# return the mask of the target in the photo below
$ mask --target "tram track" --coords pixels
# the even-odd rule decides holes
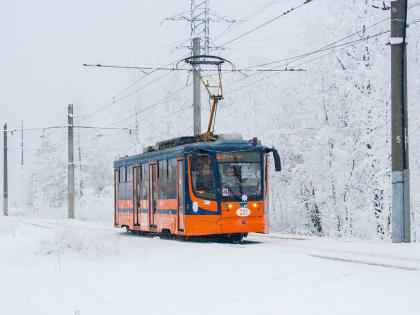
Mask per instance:
[[[262,234],[250,233],[248,237],[240,244],[233,244],[225,243],[224,245],[234,248],[244,248],[253,245],[263,246],[268,247],[273,250],[280,251],[289,254],[295,254],[333,261],[366,265],[411,271],[420,271],[420,256],[409,252],[400,247],[394,247],[392,243],[378,242],[343,241],[334,239],[305,236]],[[70,228],[74,225],[66,221],[56,220],[52,222],[47,222],[43,220],[27,218],[14,218],[11,223],[16,224],[21,224],[50,231],[59,230],[63,228]],[[77,229],[99,232],[113,232],[112,227],[103,226],[105,227],[91,226],[88,221],[81,224],[77,224]],[[209,241],[199,241],[197,240],[192,243],[208,243]],[[112,237],[120,236],[119,232]],[[173,240],[171,237],[166,240]]]
[[[412,258],[406,257],[406,253],[394,253],[390,256],[380,252],[385,250],[384,246],[388,246],[393,244],[381,243],[366,243],[364,249],[354,250],[348,249],[355,243],[347,242],[343,242],[325,238],[313,239],[305,236],[299,237],[251,234],[248,239],[264,242],[264,239],[269,240],[268,244],[273,244],[275,248],[283,252],[293,254],[300,254],[317,258],[343,262],[352,263],[412,271],[420,271],[420,260]],[[378,245],[378,249],[374,248]],[[366,252],[369,250],[373,252]]]

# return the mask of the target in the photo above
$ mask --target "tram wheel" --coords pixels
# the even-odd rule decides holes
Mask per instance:
[[[244,236],[243,234],[233,234],[235,235],[231,235],[230,238],[231,242],[235,244],[239,244],[241,243]]]
[[[129,229],[129,227],[127,226],[125,226],[127,234],[128,233],[134,234],[136,232],[133,230]]]

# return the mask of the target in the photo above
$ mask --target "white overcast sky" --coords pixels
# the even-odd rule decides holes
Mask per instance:
[[[0,103],[1,123],[8,122],[10,128],[17,127],[23,119],[26,127],[41,127],[60,124],[65,121],[67,103],[73,103],[78,107],[75,111],[89,113],[91,109],[100,107],[106,98],[118,92],[140,74],[130,70],[111,70],[82,67],[82,64],[100,61],[111,64],[131,64],[159,66],[188,54],[187,49],[172,49],[178,45],[174,43],[157,49],[147,49],[190,38],[188,22],[165,21],[164,19],[189,9],[190,1],[186,0],[126,1],[113,1],[95,0],[85,1],[75,0],[71,1],[43,0],[36,1],[22,0],[11,1],[1,0],[0,13],[0,37],[2,42],[0,54],[1,69],[0,73],[1,97]],[[277,21],[261,30],[247,36],[231,45],[243,51],[225,51],[229,58],[238,59],[246,57],[246,53],[252,52],[262,57],[275,58],[286,56],[289,44],[293,44],[299,31],[297,20],[301,19],[309,10],[304,9],[299,14]],[[242,19],[271,1],[267,0],[234,0],[230,1],[210,0],[210,5],[218,14],[237,19]],[[217,39],[217,43],[221,44],[302,2],[298,0],[279,0],[267,10],[263,11],[249,22]],[[211,37],[215,36],[223,31],[228,25],[214,22],[211,26]],[[106,60],[105,59],[136,52],[130,56]],[[252,60],[252,55],[247,55],[248,60]]]

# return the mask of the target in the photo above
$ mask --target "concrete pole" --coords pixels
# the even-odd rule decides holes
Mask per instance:
[[[3,212],[4,216],[8,216],[8,175],[7,146],[7,124],[5,124],[4,127],[4,139],[3,144],[4,154],[3,175]]]
[[[410,205],[410,185],[408,135],[407,89],[407,79],[406,28],[407,6],[407,0],[397,0],[391,2],[391,96],[392,150],[392,240],[394,243],[407,242],[411,242]]]
[[[194,131],[194,135],[196,136],[201,134],[201,96],[200,83],[201,85],[200,79],[197,73],[193,72],[193,113]],[[193,38],[193,56],[200,55],[200,38],[196,37],[197,38]]]
[[[68,110],[68,219],[74,219],[74,162],[73,151],[74,147],[73,140],[73,105],[69,103]]]

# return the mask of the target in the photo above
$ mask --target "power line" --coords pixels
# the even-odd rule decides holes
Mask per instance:
[[[326,54],[302,63],[297,66],[299,66],[321,58],[329,55],[335,52],[334,48],[343,47],[340,49],[344,49],[349,46],[362,42],[371,38],[374,38],[379,36],[390,32],[390,30],[380,32],[376,34],[366,36],[366,37],[356,40],[344,43],[339,45],[331,46],[332,45],[350,37],[350,35],[345,37],[344,38],[329,44],[318,49],[310,52],[292,57],[287,58],[270,63],[264,64],[265,65],[277,63],[284,61],[288,61],[276,67],[277,68],[284,66],[288,67],[287,66],[292,63],[303,58],[320,52],[325,51],[331,50],[331,52]],[[409,23],[410,25],[420,22],[420,19],[414,20]],[[375,24],[366,28],[366,29],[378,24],[376,22]],[[357,32],[352,34],[352,36],[359,33]],[[263,66],[261,65],[253,66],[254,67]],[[411,7],[419,5],[419,3]],[[275,75],[267,77],[270,78]],[[246,69],[253,68],[250,67]],[[379,22],[383,22],[383,20]],[[242,78],[245,79],[247,78]]]
[[[251,20],[256,16],[275,4],[280,0],[273,0],[264,5],[258,8],[258,9],[254,11],[243,19],[238,22],[238,23],[231,27],[230,26],[224,31],[220,33],[214,37],[216,39],[225,35],[233,31],[234,29],[239,27],[247,22]]]
[[[181,88],[162,99],[150,105],[138,112],[137,111],[137,115],[142,113],[150,109],[159,105],[173,96],[180,93],[182,91],[188,87],[192,85],[192,83],[190,83],[185,86]],[[122,122],[127,120],[133,117],[132,113],[131,115],[120,120],[114,123],[113,124],[113,125],[117,125]]]
[[[259,66],[264,66],[273,64],[278,63],[284,61],[289,61],[286,65],[313,54],[320,52],[337,48],[351,45],[367,39],[382,35],[390,31],[383,32],[360,39],[353,41],[347,42],[339,45],[331,46],[351,37],[365,30],[375,26],[389,19],[390,18],[386,18],[373,24],[369,26],[364,28],[364,30],[359,30],[345,37],[318,49],[307,53],[267,63],[238,70],[238,71],[245,72],[255,68]],[[85,116],[83,120],[96,114],[97,113],[102,111],[116,103],[121,101],[138,92],[144,88],[151,85],[159,79],[168,74],[165,74],[157,79],[152,81],[144,86],[128,94],[117,100],[114,100],[108,105],[87,116]],[[144,70],[146,69],[150,70],[153,69],[154,71],[165,70],[172,71],[168,73],[171,73],[175,69],[171,68],[165,68],[168,66],[154,68],[150,67],[135,67],[134,65],[134,69],[140,68]],[[259,69],[254,72],[269,72],[280,71],[276,68],[283,66],[281,65],[271,69]],[[305,1],[305,2],[299,6],[288,11],[277,17],[278,18],[285,15],[310,2],[314,0]],[[285,69],[282,71],[297,71],[295,70],[303,71],[303,69]],[[127,66],[107,66],[110,67],[116,67],[127,68]],[[264,24],[260,26],[260,27],[275,20],[275,18]],[[420,2],[409,7],[412,8],[420,4]],[[323,56],[312,59],[315,60],[323,57]],[[417,21],[412,21],[411,24],[417,23]],[[189,69],[181,69],[184,71],[189,71]],[[244,37],[247,33],[243,34]],[[123,121],[128,118],[121,120]],[[251,76],[245,78],[253,77]],[[147,110],[148,108],[144,109]]]
[[[99,63],[100,62],[112,60],[121,58],[128,57],[140,54],[144,52],[146,52],[150,51],[169,46],[180,43],[185,42],[190,40],[190,38],[186,38],[181,40],[169,42],[170,43],[163,44],[140,50],[125,54],[123,54],[111,57],[101,59],[96,61],[97,62]]]
[[[12,129],[7,131],[10,132],[12,132],[10,133],[21,131],[41,131],[53,129],[58,129],[67,128],[67,126],[50,126],[48,127],[40,127],[34,128],[16,129]]]
[[[106,105],[104,106],[106,107],[100,107],[104,105],[102,103],[101,105],[95,107],[97,108],[91,113],[84,116],[83,117],[79,122],[79,123],[108,108],[119,102],[120,102],[144,89],[145,88],[158,81],[162,78],[168,75],[170,73],[165,73],[148,83],[144,85],[130,93],[118,99],[116,99],[116,98],[129,89],[141,81],[148,76],[160,70],[154,70],[152,71],[146,75],[137,79],[122,90],[117,93],[111,98],[111,102]],[[179,59],[177,59],[163,66],[164,67],[166,67],[172,64],[178,60]]]
[[[302,4],[295,7],[293,7],[290,9],[262,24],[238,36],[225,43],[218,47],[222,47],[233,42],[267,25],[290,13],[309,3],[315,1],[313,0],[307,0],[302,3]]]
[[[156,19],[159,13],[161,13],[163,9],[167,4],[168,0],[164,0],[159,7],[157,1],[153,1],[153,8],[154,14],[152,14],[151,10],[148,9],[148,20],[146,23],[146,27],[141,29],[140,33],[135,39],[128,49],[128,51],[133,47],[134,47],[139,40],[142,39],[143,45],[149,42],[150,38],[156,34],[156,30],[160,27],[162,26],[162,20],[154,27],[152,31],[150,31],[152,24]],[[146,38],[145,39],[145,35],[150,35]]]
[[[51,126],[47,127],[42,127],[32,128],[18,129],[6,130],[11,133],[21,131],[44,131],[54,129],[64,129],[69,127],[67,126]],[[104,130],[122,130],[131,131],[135,129],[127,128],[108,127],[94,126],[86,126],[74,125],[73,128],[89,129]]]
[[[314,54],[321,51],[318,50],[329,47],[344,40],[352,37],[359,34],[362,32],[390,19],[390,17],[388,17],[375,23],[369,26],[368,26],[361,30],[357,30],[357,31],[345,37],[340,39],[309,53],[296,56],[292,57],[267,63],[257,65],[246,68],[246,69],[250,69],[263,66],[274,64],[283,61],[291,60],[289,62],[276,67],[277,68],[285,65],[287,66],[292,63],[300,59],[302,59],[311,54]],[[296,65],[298,67],[304,64],[311,62],[329,55],[335,52],[332,51],[324,55],[317,57]],[[409,9],[411,9],[419,5],[420,5],[420,2],[410,5]],[[418,22],[417,20],[410,21],[410,24],[414,24]],[[242,80],[248,78],[255,76],[253,75],[247,77],[240,79]],[[242,51],[232,48],[228,48],[240,52]],[[274,75],[266,77],[269,78],[274,77]],[[247,54],[252,55],[246,52],[241,52]],[[346,47],[341,48],[345,49]]]
[[[104,106],[85,116],[79,121],[79,123],[109,108],[115,104],[124,100],[156,82],[162,78],[177,70],[186,71],[191,71],[191,69],[180,69],[160,67],[155,68],[151,67],[128,66],[106,65],[94,65],[84,64],[84,66],[115,68],[120,68],[125,69],[129,68],[136,69],[145,69],[157,71],[171,71],[160,76],[154,80],[145,85],[144,85],[130,93],[125,95],[121,98],[112,100],[108,105]],[[237,69],[233,72],[299,72],[307,71],[306,69]],[[200,71],[214,72],[217,70],[204,70],[204,69]],[[232,72],[231,70],[224,70],[221,72]],[[130,87],[134,85],[134,83],[130,85]]]
[[[303,62],[296,66],[302,66],[300,65],[306,64],[325,57],[332,54],[336,52],[337,51],[333,50],[330,52],[325,54]],[[382,35],[383,34],[391,32],[389,31],[384,31],[386,32],[381,32],[365,38],[358,40],[358,42],[361,42],[367,39]],[[256,82],[253,82],[249,84],[238,88],[232,91],[242,90],[240,89],[242,89],[252,85],[256,83]],[[412,20],[408,24],[408,25],[412,25],[420,22],[420,18]],[[275,76],[277,74],[272,74],[274,75],[268,76],[258,81],[259,82],[264,81],[271,78]],[[341,50],[346,48],[349,46],[345,46],[340,49]],[[290,62],[289,63],[284,64],[279,66],[280,67],[289,64]],[[420,5],[420,3],[419,3],[409,8],[411,8],[415,6]],[[295,62],[297,59],[292,61],[291,62]],[[244,78],[240,80],[247,79],[245,78]]]
[[[137,93],[143,89],[149,86],[158,81],[162,78],[170,74],[170,72],[167,72],[148,83],[144,85],[132,92],[120,98],[116,99],[114,98],[117,96],[122,95],[120,94],[124,91],[121,91],[118,93],[113,97],[111,102],[110,102],[106,105],[102,107],[98,107],[98,109],[93,112],[89,114],[84,116],[80,121],[79,119],[79,123],[86,120],[86,119],[91,117],[109,108],[115,104],[121,102],[121,101],[126,99],[132,95]],[[123,90],[125,91],[140,81],[136,80],[133,84],[129,84],[131,85]]]
[[[184,68],[175,68],[157,67],[135,66],[112,65],[92,64],[83,64],[83,66],[92,67],[116,68],[119,69],[129,69],[142,70],[140,71],[147,70],[153,70],[160,71],[158,70],[167,71],[185,71],[192,72],[193,70],[194,69]],[[253,70],[247,68],[247,69],[222,70],[219,71],[226,73],[227,72],[246,72],[255,71],[262,72],[269,71],[267,72],[274,71],[306,71],[303,69],[257,69]],[[220,70],[210,69],[200,69],[200,72],[217,72]]]
[[[246,68],[246,69],[250,69],[270,65],[281,62],[295,59],[299,59],[316,53],[350,44],[365,40],[366,39],[376,37],[385,33],[390,33],[390,30],[384,32],[384,33],[380,33],[359,39],[352,42],[349,42],[335,46],[332,46],[347,39],[359,34],[364,31],[373,27],[390,19],[390,17],[381,20],[371,25],[358,30],[344,37],[315,50],[299,55],[282,59],[267,63],[257,65]],[[410,6],[409,9],[413,8],[420,5],[420,2]],[[414,24],[418,22],[413,21],[409,24]]]
[[[107,68],[117,68],[134,69],[139,70],[146,74],[151,74],[144,71],[145,70],[152,70],[156,71],[163,70],[173,71],[173,68],[167,68],[163,67],[157,68],[147,67],[125,66],[118,66],[102,65],[98,64],[96,65],[92,65],[84,64],[84,66],[109,67]],[[90,114],[81,119],[84,120],[110,107],[117,102],[119,102],[138,92],[143,88],[147,86],[156,81],[156,80],[143,87],[134,91],[117,100],[114,99],[111,103],[106,106],[101,108]],[[270,69],[258,69],[257,72],[262,72],[269,71],[267,72],[278,71],[305,71],[302,69],[280,70]],[[206,14],[205,22],[208,24],[208,2],[205,1],[204,7],[205,7]],[[192,2],[191,12],[196,9],[198,9],[194,6],[194,2]],[[277,1],[273,1],[265,6],[270,6]],[[181,71],[192,71],[189,69],[181,69]],[[136,83],[132,83],[127,89],[134,85]],[[244,69],[241,72],[249,71],[250,70]],[[310,2],[314,0],[308,0],[305,2]],[[207,25],[204,29],[208,29],[208,25]],[[191,13],[193,17],[195,14]],[[208,36],[205,37],[208,38]]]
[[[246,69],[252,69],[252,68],[275,64],[280,62],[289,61],[289,62],[284,65],[286,65],[290,63],[308,56],[321,52],[325,51],[330,50],[344,46],[349,46],[356,43],[363,41],[367,39],[376,37],[390,32],[390,30],[388,30],[373,35],[352,41],[340,44],[333,46],[334,44],[340,42],[345,39],[350,37],[352,36],[348,36],[344,38],[334,42],[315,50],[302,54],[291,57],[286,58],[263,64],[252,66]]]
[[[102,130],[118,130],[129,131],[133,131],[136,130],[132,128],[120,127],[107,127],[89,126],[82,126],[74,125],[73,128],[89,129]]]
[[[299,55],[296,57],[292,57],[281,60],[284,61],[291,60],[276,67],[288,66],[291,63],[295,62],[307,56],[323,51],[331,50],[330,52],[325,54],[303,62],[297,65],[298,66],[312,62],[319,59],[323,58],[336,52],[335,48],[342,47],[340,50],[347,48],[349,46],[362,42],[371,38],[374,38],[379,36],[391,32],[388,30],[373,35],[369,35],[366,37],[353,41],[345,43],[325,49],[324,48],[328,47],[340,41],[344,39],[342,39],[328,45],[322,47],[322,50],[318,49],[312,52],[305,54]],[[236,91],[245,88],[252,85],[257,82],[252,82],[252,83],[241,87],[232,91]],[[412,25],[420,22],[420,18],[411,21],[407,24]],[[276,74],[271,75],[263,79],[258,81],[259,82],[269,79],[275,76]],[[242,78],[242,80],[253,77],[255,74],[250,76]],[[412,6],[411,8],[415,6],[420,5],[420,3]],[[373,24],[376,25],[377,23]],[[368,27],[369,28],[372,26]]]

